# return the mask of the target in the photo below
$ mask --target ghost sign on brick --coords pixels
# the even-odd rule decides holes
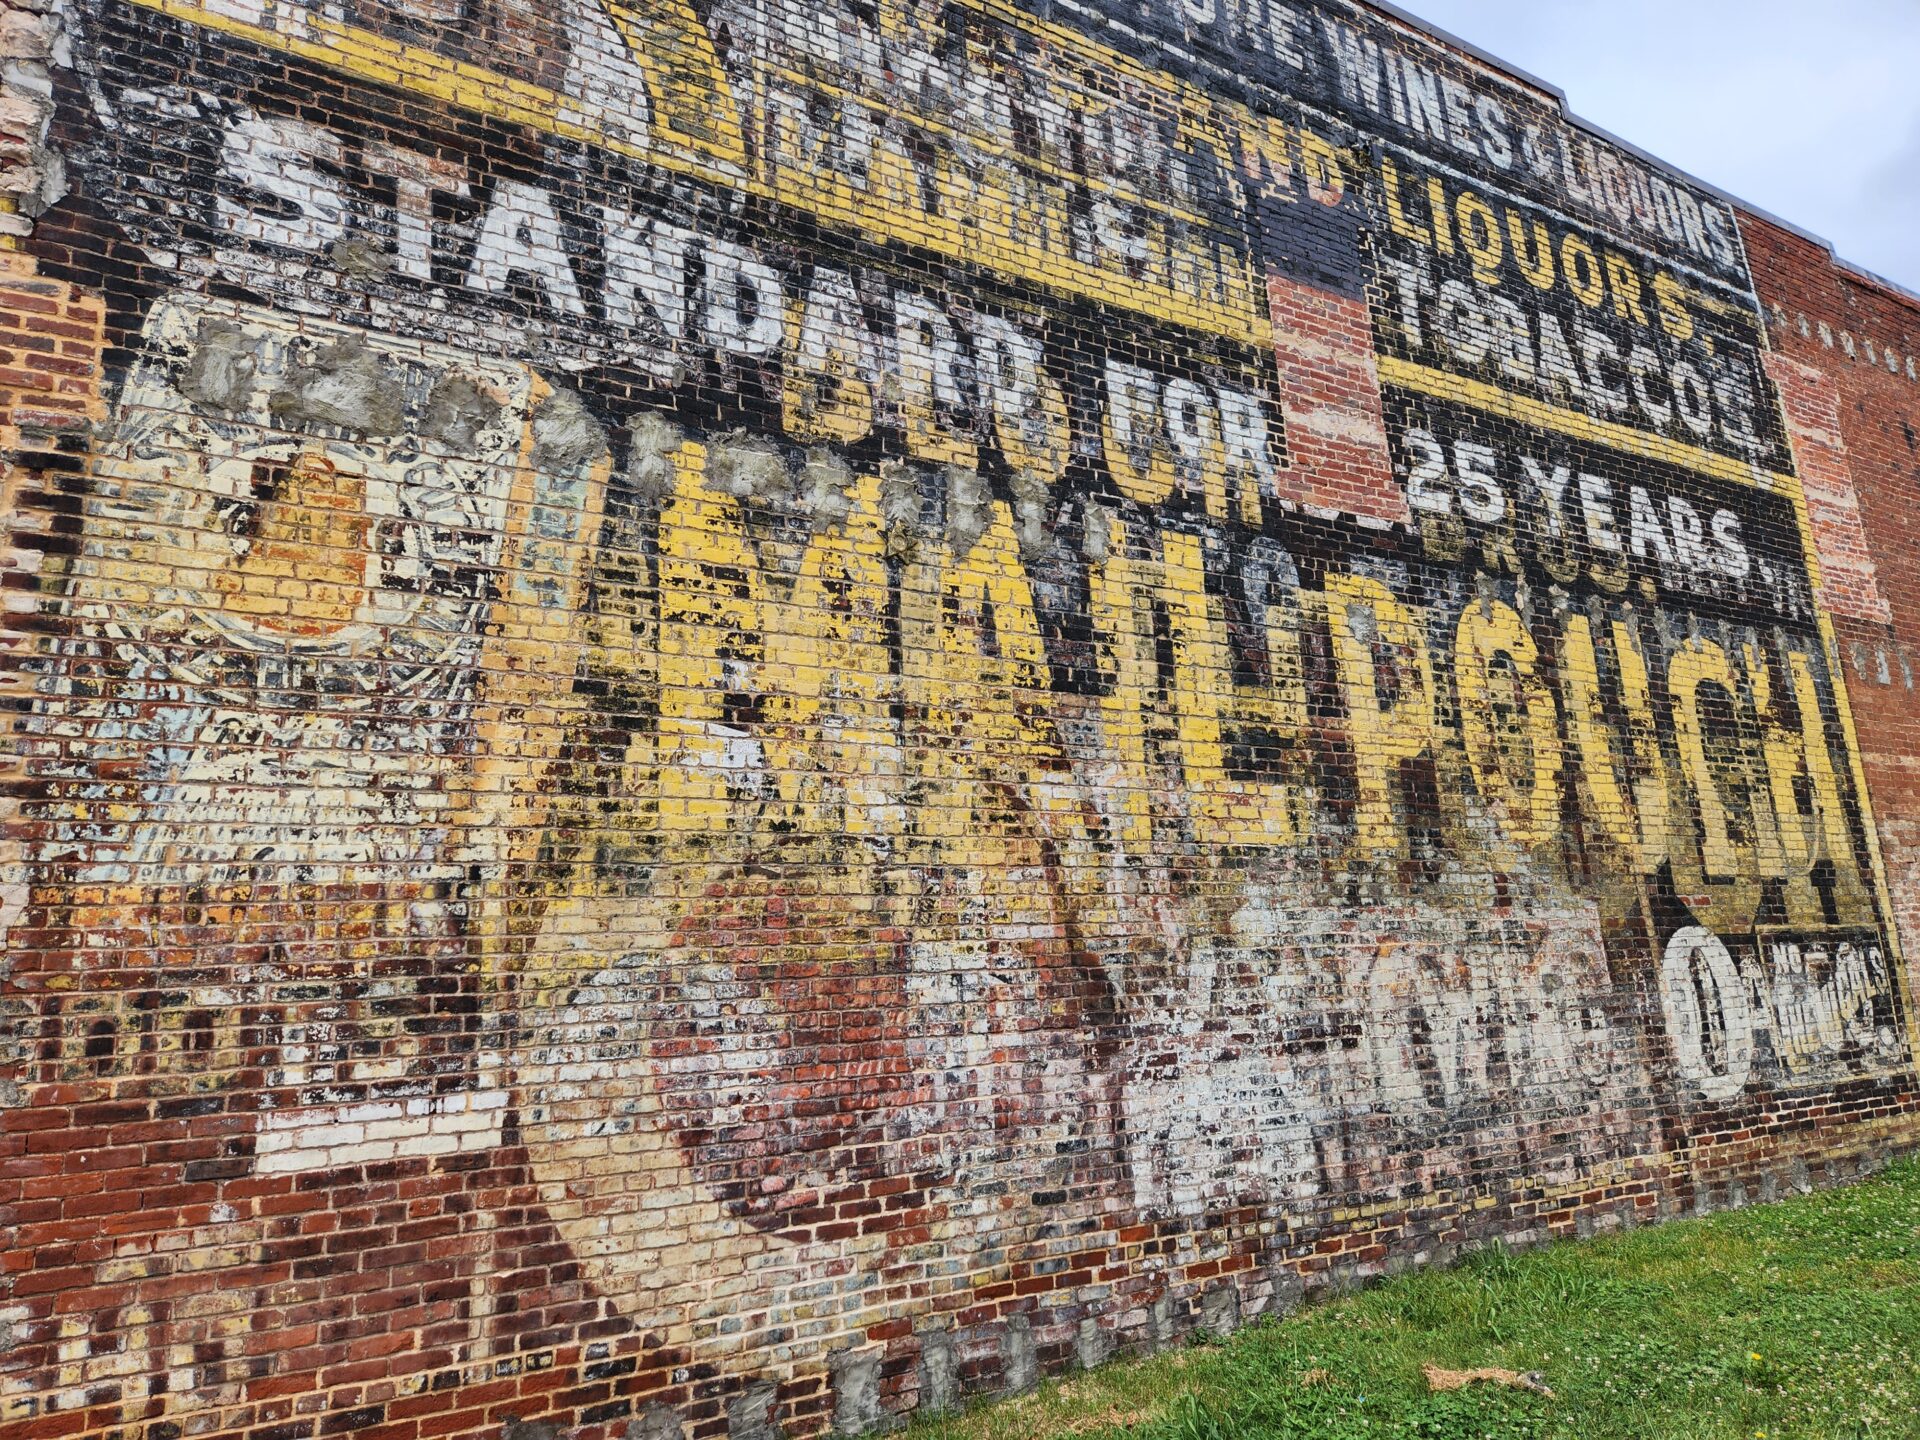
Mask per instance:
[[[1787,410],[1732,206],[1690,180],[1576,126],[1537,88],[1409,26],[1343,5],[924,3],[84,0],[70,8],[50,130],[74,194],[25,225],[23,283],[104,303],[105,328],[81,367],[95,424],[44,455],[48,550],[35,584],[5,857],[18,1102],[0,1121],[61,1130],[70,1157],[20,1231],[0,1413],[43,1434],[243,1433],[305,1416],[337,1430],[435,1417],[436,1433],[497,1434],[503,1400],[572,1434],[821,1433],[1242,1313],[1488,1235],[1532,1237],[1712,1199],[1716,1185],[1907,1135],[1916,1101],[1909,994],[1831,617],[1873,585],[1843,469],[1800,389]],[[141,1224],[76,1249],[103,1204]]]

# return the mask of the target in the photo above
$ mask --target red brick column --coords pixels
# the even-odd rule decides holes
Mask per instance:
[[[1835,615],[1882,624],[1892,624],[1892,613],[1880,588],[1842,432],[1840,386],[1822,370],[1778,353],[1766,356],[1766,367],[1780,392],[1793,452],[1806,500],[1810,527],[1820,569],[1820,604]]]
[[[1838,262],[1824,246],[1758,218],[1741,217],[1758,292],[1769,313],[1774,350],[1766,365],[1781,395],[1821,572],[1820,604],[1832,617],[1902,947],[1910,973],[1920,977],[1920,301]]]
[[[62,282],[38,278],[36,262],[24,254],[0,249],[0,705],[25,695],[31,681],[22,669],[41,632],[40,598],[59,516],[78,505],[72,482],[61,477],[69,456],[83,452],[89,423],[99,412],[99,375],[104,311],[101,302]],[[20,758],[15,745],[0,746],[0,878],[0,951],[25,899],[18,883],[20,852],[15,815]]]
[[[1370,315],[1365,297],[1351,298],[1275,274],[1267,281],[1281,400],[1287,431],[1289,467],[1279,478],[1281,498],[1311,509],[1340,512],[1382,525],[1405,523],[1410,519],[1404,495],[1394,476],[1386,435]]]
[[[31,1033],[14,1029],[15,993],[46,978],[34,976],[36,939],[23,932],[29,899],[25,867],[26,839],[20,814],[26,758],[11,725],[34,681],[30,665],[50,624],[42,598],[51,591],[51,568],[62,549],[69,516],[77,513],[90,423],[98,415],[104,309],[100,301],[61,281],[39,278],[34,259],[0,249],[0,704],[7,708],[0,746],[0,1080],[19,1108],[0,1098],[0,1233],[18,1245],[0,1264],[0,1313],[12,1322],[17,1349],[0,1359],[0,1382],[17,1366],[30,1365],[36,1346],[55,1340],[54,1294],[27,1272],[34,1244],[25,1237],[44,1218],[64,1214],[64,1176],[84,1188],[85,1140],[77,1123],[56,1147],[25,1121],[72,1115],[57,1096],[45,1110],[43,1088],[13,1088],[29,1075]],[[76,1244],[98,1228],[83,1220],[67,1227]]]

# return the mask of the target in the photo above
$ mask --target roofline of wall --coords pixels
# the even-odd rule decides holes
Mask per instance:
[[[1567,123],[1705,191],[1745,213],[1784,230],[1822,249],[1835,269],[1858,282],[1880,289],[1909,304],[1920,308],[1920,292],[1840,257],[1831,241],[1707,181],[1577,115],[1571,108],[1565,90],[1385,0],[1363,0],[1364,6],[1416,30],[1443,45],[1458,50],[1556,101]]]
[[[1823,250],[1834,269],[1850,280],[1886,292],[1889,296],[1920,310],[1920,291],[1905,285],[1839,256],[1833,243],[1818,234],[1737,197],[1729,197],[1736,206],[1747,215],[1787,232]]]

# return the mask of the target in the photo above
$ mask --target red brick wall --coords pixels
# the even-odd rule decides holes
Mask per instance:
[[[0,313],[0,1435],[272,1440],[754,1440],[862,1430],[1239,1320],[1497,1239],[1530,1245],[1850,1180],[1920,1140],[1911,997],[1887,937],[1915,917],[1912,851],[1910,391],[1767,329],[1727,202],[1568,119],[1554,98],[1406,24],[1328,0],[1269,6],[1085,0],[1071,29],[991,0],[274,0],[39,0],[1,12]],[[1889,305],[1756,230],[1763,284],[1830,288],[1794,306],[1907,352]],[[1857,716],[1896,888],[1881,886],[1857,770]]]
[[[1843,560],[1848,599],[1833,607],[1836,636],[1845,662],[1858,732],[1908,965],[1920,962],[1920,479],[1920,299],[1837,262],[1829,249],[1758,216],[1744,215],[1742,225],[1773,344],[1794,369],[1798,388],[1835,417],[1839,443],[1823,437],[1796,446],[1797,458],[1824,478],[1842,508],[1857,508],[1864,554]]]
[[[0,702],[17,709],[27,704],[34,684],[30,663],[46,632],[36,599],[44,575],[71,550],[88,428],[100,413],[103,307],[100,300],[63,281],[41,278],[31,256],[0,248],[0,478],[0,652]],[[26,908],[25,857],[15,808],[25,779],[24,757],[12,747],[0,751],[0,937],[7,936]]]

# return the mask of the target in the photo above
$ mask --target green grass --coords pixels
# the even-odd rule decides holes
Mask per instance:
[[[1909,1161],[1856,1188],[1524,1254],[1485,1250],[1452,1271],[1405,1276],[1353,1297],[1249,1328],[1222,1345],[1197,1345],[1057,1381],[1020,1400],[914,1426],[910,1440],[1099,1440],[1265,1440],[1269,1437],[1403,1437],[1407,1440],[1730,1440],[1920,1436],[1920,1164]],[[1430,1393],[1421,1368],[1428,1360],[1455,1370],[1491,1366],[1542,1374],[1554,1397],[1485,1384],[1448,1394]]]

